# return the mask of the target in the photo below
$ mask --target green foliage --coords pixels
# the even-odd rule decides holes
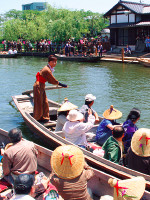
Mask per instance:
[[[3,35],[1,36],[7,40],[17,40],[20,38],[33,41],[42,39],[50,39],[57,42],[62,41],[68,40],[70,38],[75,38],[76,40],[80,39],[83,35],[90,36],[95,36],[100,33],[102,29],[106,27],[102,14],[96,13],[89,11],[85,12],[84,10],[76,11],[72,11],[65,9],[58,9],[54,8],[49,5],[46,11],[34,11],[30,10],[24,11],[11,10],[3,15],[3,19],[4,21],[1,27]]]

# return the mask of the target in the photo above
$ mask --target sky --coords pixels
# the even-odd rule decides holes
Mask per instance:
[[[21,10],[22,10],[22,5],[25,4],[36,2],[46,2],[52,6],[52,7],[59,8],[63,8],[71,10],[79,10],[84,9],[85,11],[89,10],[93,12],[104,13],[111,9],[114,5],[118,3],[119,0],[1,0],[0,13],[1,14],[5,14],[3,13],[7,12],[12,9]],[[150,4],[150,0],[141,0],[144,3]],[[125,0],[125,1],[136,2],[140,2],[140,0]]]

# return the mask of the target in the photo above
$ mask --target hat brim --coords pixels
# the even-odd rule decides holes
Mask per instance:
[[[78,121],[83,119],[84,117],[82,113],[78,112],[76,117],[75,117],[73,120],[69,114],[67,117],[67,119],[70,121]]]
[[[112,112],[110,114],[110,109],[107,109],[103,114],[103,116],[105,119],[112,120],[118,119],[122,117],[122,112],[121,112],[118,110],[113,108]]]
[[[75,105],[68,101],[64,103],[63,103],[59,109],[56,111],[60,112],[63,111],[67,111],[71,110],[76,109],[79,107]]]
[[[150,141],[146,141],[146,137],[149,138],[150,138],[150,129],[145,128],[141,128],[137,130],[134,134],[131,140],[131,148],[134,153],[139,156],[144,157],[149,157],[150,155]]]

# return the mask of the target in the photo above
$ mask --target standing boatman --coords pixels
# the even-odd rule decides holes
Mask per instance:
[[[43,122],[48,122],[50,118],[49,115],[49,106],[48,101],[45,90],[45,82],[51,83],[52,84],[61,86],[67,88],[65,87],[69,87],[65,84],[60,83],[58,80],[57,81],[53,75],[54,69],[57,63],[57,58],[51,54],[48,58],[48,65],[45,66],[41,71],[36,74],[36,82],[35,82],[33,87],[34,99],[34,106],[33,117],[37,120]]]

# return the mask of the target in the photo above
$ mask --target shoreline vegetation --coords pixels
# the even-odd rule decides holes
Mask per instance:
[[[77,41],[84,37],[88,38],[88,39],[92,37],[96,37],[101,34],[101,32],[108,24],[107,20],[104,21],[103,14],[98,13],[94,13],[90,11],[86,11],[82,10],[78,11],[72,11],[65,9],[58,9],[51,7],[53,6],[48,5],[47,10],[41,11],[26,10],[26,11],[11,10],[0,16],[1,25],[0,30],[0,41],[6,40],[7,41],[12,41],[25,40],[30,41],[33,43],[42,39],[47,39],[55,43],[59,44],[59,43],[68,41],[70,39],[74,41]]]

